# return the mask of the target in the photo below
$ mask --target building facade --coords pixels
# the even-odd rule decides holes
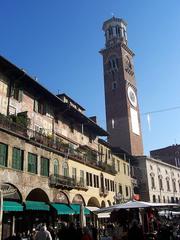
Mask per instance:
[[[145,201],[167,203],[179,203],[180,199],[180,168],[174,166],[166,163],[160,160],[159,160],[144,156],[140,157],[136,158],[138,159],[134,159],[134,175],[136,176],[138,183],[141,199],[141,200]]]
[[[98,138],[108,135],[106,131],[96,124],[94,118],[89,118],[85,116],[85,109],[68,96],[66,94],[54,95],[20,69],[1,56],[0,62],[0,166],[1,186],[4,196],[3,238],[5,238],[14,232],[32,229],[34,225],[41,221],[51,222],[57,219],[57,215],[61,217],[71,214],[73,207],[82,204],[86,206],[99,207],[109,206],[115,203],[119,200],[126,201],[131,198],[132,192],[129,162],[113,153],[111,146]],[[48,211],[51,211],[51,217],[49,217]]]
[[[126,29],[127,25],[124,20],[114,17],[104,22],[103,26],[103,30],[105,33],[105,47],[99,52],[103,55],[104,78],[105,101],[106,113],[106,121],[107,129],[109,133],[108,140],[110,144],[114,147],[119,147],[127,152],[132,155],[143,155],[143,149],[141,128],[136,84],[135,77],[133,60],[134,54],[128,46],[127,33]]]
[[[163,148],[150,151],[150,156],[156,159],[159,159],[165,162],[175,166],[178,167],[180,167],[180,145],[178,144],[177,144]]]

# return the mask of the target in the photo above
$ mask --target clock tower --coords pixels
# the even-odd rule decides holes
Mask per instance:
[[[143,149],[139,109],[137,95],[136,80],[135,82],[134,67],[133,60],[134,54],[128,46],[127,33],[126,29],[127,25],[125,21],[119,18],[113,17],[103,23],[103,30],[105,33],[105,48],[100,51],[103,57],[104,77],[105,102],[106,112],[106,119],[107,129],[110,135],[109,134],[108,142],[114,147],[119,147],[124,150],[133,155],[143,155]]]

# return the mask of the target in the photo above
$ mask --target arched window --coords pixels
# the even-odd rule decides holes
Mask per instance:
[[[151,188],[154,189],[155,189],[155,182],[154,177],[151,173],[150,177],[151,179]]]
[[[167,190],[168,191],[170,191],[170,187],[169,178],[166,178]]]
[[[57,175],[59,174],[59,163],[57,159],[55,159],[54,162],[54,174]]]
[[[109,69],[111,71],[117,70],[119,67],[119,59],[115,56],[111,56],[108,63]]]
[[[64,176],[68,177],[69,175],[69,171],[67,162],[64,162],[62,166],[62,170],[63,176]]]
[[[160,190],[163,190],[163,186],[162,177],[160,174],[158,177],[159,182],[159,186]]]
[[[173,192],[177,192],[176,187],[176,180],[174,178],[172,181],[173,188]]]
[[[157,196],[153,195],[153,202],[156,202],[156,197]]]

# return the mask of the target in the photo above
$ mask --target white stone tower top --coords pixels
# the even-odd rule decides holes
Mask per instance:
[[[117,18],[113,16],[112,18],[104,22],[103,27],[104,28],[102,28],[105,33],[106,43],[106,47],[110,47],[113,46],[118,43],[123,43],[127,45],[127,32],[126,30],[127,24],[123,19]]]

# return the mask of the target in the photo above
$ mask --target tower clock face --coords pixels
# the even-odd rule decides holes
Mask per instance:
[[[129,86],[127,92],[128,94],[128,98],[130,102],[132,105],[132,106],[137,107],[137,99],[136,94],[132,87],[130,86]]]

